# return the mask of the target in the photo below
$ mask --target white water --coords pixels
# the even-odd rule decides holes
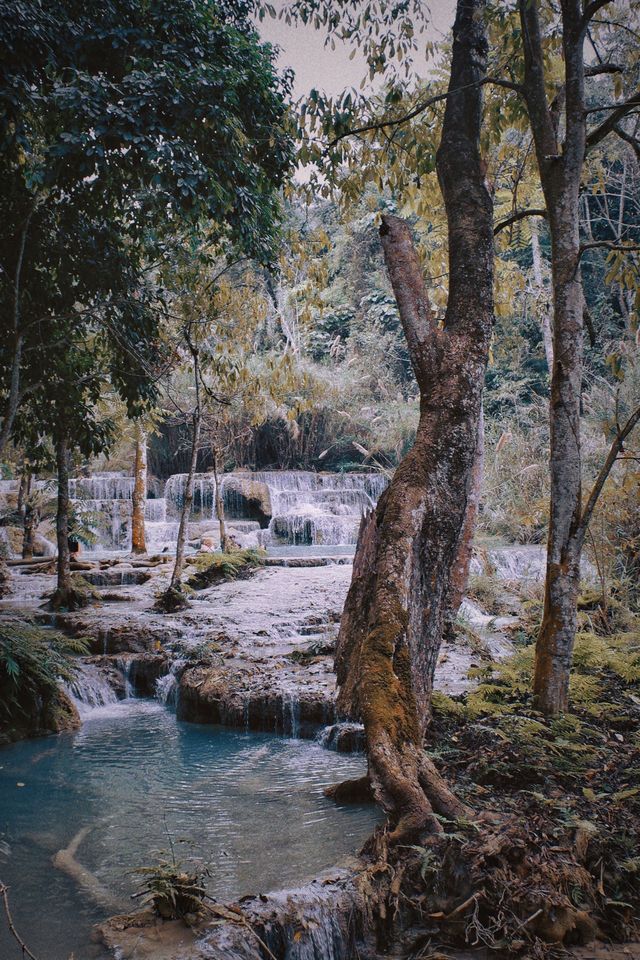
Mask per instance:
[[[241,546],[272,546],[355,545],[361,518],[365,512],[373,508],[388,479],[382,474],[352,473],[315,473],[311,471],[263,471],[252,473],[244,471],[221,477],[221,492],[228,515],[229,531]],[[98,538],[98,549],[123,550],[130,548],[133,478],[117,473],[102,473],[69,481],[71,496],[88,518]],[[177,539],[179,515],[183,504],[187,477],[177,473],[166,480],[163,497],[147,499],[145,507],[147,550],[152,553],[174,548]],[[220,530],[215,515],[215,477],[211,474],[196,474],[188,539],[198,539],[205,534],[217,539]],[[251,507],[251,498],[244,494],[258,483],[263,491],[262,530]]]
[[[76,672],[73,680],[65,685],[65,689],[74,703],[81,717],[85,718],[97,708],[117,703],[118,697],[99,669],[91,663],[77,663]]]

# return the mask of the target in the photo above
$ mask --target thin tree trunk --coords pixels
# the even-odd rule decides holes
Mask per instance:
[[[553,362],[550,405],[550,509],[544,613],[536,650],[534,693],[539,709],[550,715],[567,710],[569,675],[576,629],[580,566],[581,465],[580,410],[583,352],[584,297],[580,272],[579,193],[586,143],[583,48],[583,14],[581,0],[563,0],[562,10],[566,103],[565,141],[562,149],[558,142],[558,130],[546,97],[543,53],[537,1],[519,0],[525,58],[525,95],[534,138],[539,172],[547,208],[551,239],[553,309]]]
[[[36,511],[30,503],[27,503],[25,507],[23,527],[22,559],[29,560],[33,559],[34,541],[34,534],[37,523],[37,518]]]
[[[200,377],[198,353],[187,332],[187,341],[193,358],[194,368],[195,404],[192,416],[192,441],[190,462],[185,491],[184,501],[181,514],[176,547],[176,557],[169,590],[180,591],[184,564],[184,552],[193,498],[194,478],[196,470],[201,427]]]
[[[439,329],[430,309],[424,277],[405,221],[384,215],[381,230],[383,249],[420,393],[420,417],[414,446],[398,467],[390,484],[362,526],[354,564],[353,577],[341,622],[336,658],[341,713],[363,718],[366,733],[370,776],[375,793],[394,826],[391,838],[395,842],[415,832],[440,829],[433,812],[452,818],[468,812],[443,781],[423,750],[423,737],[428,720],[433,676],[448,611],[452,569],[456,559],[466,510],[477,443],[482,391],[493,320],[493,237],[492,204],[479,151],[482,79],[486,63],[485,6],[484,0],[458,0],[450,83],[437,167],[447,213],[449,232],[449,299],[443,331]]]
[[[181,514],[176,547],[176,557],[170,587],[172,589],[179,590],[181,586],[181,580],[184,568],[184,552],[188,529],[188,524],[193,500],[194,478],[196,470],[197,456],[200,433],[200,414],[199,409],[193,418],[192,446],[189,470],[185,490],[184,500]]]
[[[147,448],[146,435],[140,424],[136,424],[135,456],[134,469],[134,484],[132,502],[132,553],[137,555],[146,554],[145,523],[145,510],[147,494]]]
[[[56,458],[58,487],[56,529],[58,553],[57,564],[57,586],[56,595],[64,606],[64,598],[68,597],[71,591],[70,551],[69,546],[69,510],[70,506],[69,493],[69,453],[66,439],[60,437],[56,443]]]
[[[27,237],[30,224],[35,208],[34,202],[24,222],[20,237],[16,267],[14,275],[14,305],[12,321],[13,354],[11,364],[11,373],[8,397],[6,401],[0,434],[0,454],[2,453],[11,435],[20,400],[20,376],[24,338],[21,328],[21,316],[22,274]]]
[[[227,537],[224,510],[224,503],[219,480],[218,465],[218,451],[215,442],[212,445],[212,461],[215,485],[215,506],[216,516],[219,523],[220,547],[223,552],[228,552],[230,544]]]

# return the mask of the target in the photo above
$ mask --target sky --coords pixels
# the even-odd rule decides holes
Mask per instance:
[[[283,20],[267,18],[259,24],[258,30],[264,39],[281,48],[278,64],[281,68],[292,67],[296,75],[295,94],[299,96],[306,94],[314,87],[330,95],[338,94],[348,87],[358,87],[366,71],[363,59],[357,55],[352,60],[348,59],[352,49],[345,42],[337,43],[335,51],[325,44],[325,35],[311,26],[288,26]],[[431,12],[431,24],[428,30],[422,37],[437,40],[449,31],[453,23],[455,0],[432,0],[428,5]],[[285,5],[285,0],[271,0],[278,11]]]

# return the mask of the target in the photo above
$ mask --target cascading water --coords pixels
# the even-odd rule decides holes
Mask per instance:
[[[265,484],[269,491],[272,515],[266,536],[262,537],[264,544],[275,543],[301,545],[340,545],[355,544],[362,515],[375,506],[376,501],[388,482],[384,475],[359,473],[314,473],[310,471],[263,471],[251,475],[254,482]]]
[[[74,678],[64,686],[66,691],[74,703],[81,717],[85,717],[93,709],[118,702],[118,697],[99,669],[95,665],[87,663],[77,663]]]
[[[221,477],[221,489],[229,530],[241,546],[299,545],[355,545],[361,516],[373,507],[388,481],[381,473],[315,473],[311,471],[238,471]],[[97,547],[108,550],[126,550],[130,547],[133,479],[118,473],[103,473],[70,480],[70,494],[97,534]],[[145,509],[147,550],[153,553],[173,548],[177,539],[180,512],[184,501],[187,477],[184,473],[167,478],[163,497],[147,499]],[[213,474],[195,474],[189,538],[218,537],[218,524],[215,514],[215,479]]]
[[[155,688],[156,692],[156,699],[165,705],[175,707],[177,702],[178,686],[178,682],[181,672],[188,661],[178,658],[172,661],[169,673],[157,679]]]

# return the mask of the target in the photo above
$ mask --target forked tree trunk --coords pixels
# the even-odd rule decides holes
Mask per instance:
[[[57,500],[56,529],[58,555],[57,562],[57,587],[55,595],[57,604],[65,606],[65,599],[70,595],[72,587],[71,580],[69,538],[69,512],[70,508],[69,489],[69,453],[67,441],[63,438],[59,438],[56,443],[56,456],[58,491]]]
[[[145,509],[147,494],[147,449],[146,436],[141,426],[137,423],[136,428],[134,473],[134,484],[132,502],[132,554],[146,554],[145,521]]]
[[[477,443],[483,384],[493,320],[493,210],[479,151],[481,88],[487,53],[484,0],[458,0],[450,81],[437,169],[447,211],[449,246],[449,298],[443,330],[439,328],[430,308],[426,286],[407,223],[395,217],[384,216],[381,231],[384,252],[420,393],[420,415],[415,444],[401,463],[373,513],[363,523],[354,563],[353,577],[341,623],[336,656],[340,712],[362,718],[366,733],[370,775],[376,796],[393,824],[393,842],[425,829],[440,829],[433,812],[452,818],[468,812],[440,777],[422,747],[428,719],[434,672],[450,602],[451,573],[457,554],[469,495]]]

